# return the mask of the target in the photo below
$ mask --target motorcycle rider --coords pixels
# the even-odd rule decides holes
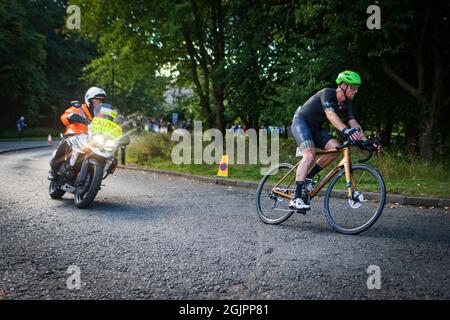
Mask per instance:
[[[99,106],[103,103],[107,96],[105,90],[97,87],[90,87],[85,94],[85,104],[81,104],[77,101],[71,102],[71,106],[61,115],[60,120],[66,127],[65,133],[58,148],[50,162],[51,169],[49,173],[48,180],[56,180],[56,173],[58,169],[65,160],[65,156],[69,149],[69,145],[65,141],[67,137],[69,137],[88,133],[88,124],[91,122],[97,111]]]

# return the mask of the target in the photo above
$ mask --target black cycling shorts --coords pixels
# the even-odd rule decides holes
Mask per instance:
[[[324,149],[326,144],[332,139],[336,139],[327,130],[320,128],[315,128],[310,126],[303,118],[299,117],[294,117],[291,129],[293,135],[301,152],[306,148],[316,148]]]

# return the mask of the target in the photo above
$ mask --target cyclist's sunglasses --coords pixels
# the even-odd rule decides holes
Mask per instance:
[[[359,85],[349,85],[349,86],[352,90],[353,91],[356,93],[357,93],[359,89]]]

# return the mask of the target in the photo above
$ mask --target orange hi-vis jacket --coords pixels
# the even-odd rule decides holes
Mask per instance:
[[[84,133],[88,133],[88,125],[81,123],[70,123],[68,119],[69,116],[74,113],[84,117],[91,121],[93,118],[91,114],[87,105],[82,103],[81,107],[72,106],[68,108],[60,118],[61,122],[66,126],[66,130],[65,135],[71,135],[76,134],[76,135]]]

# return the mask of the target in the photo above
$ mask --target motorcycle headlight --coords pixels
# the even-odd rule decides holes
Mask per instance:
[[[105,144],[104,149],[108,151],[112,151],[116,146],[117,144],[115,140],[107,140]]]
[[[92,137],[94,144],[99,147],[101,147],[105,144],[105,140],[103,136],[99,135],[96,135]]]

